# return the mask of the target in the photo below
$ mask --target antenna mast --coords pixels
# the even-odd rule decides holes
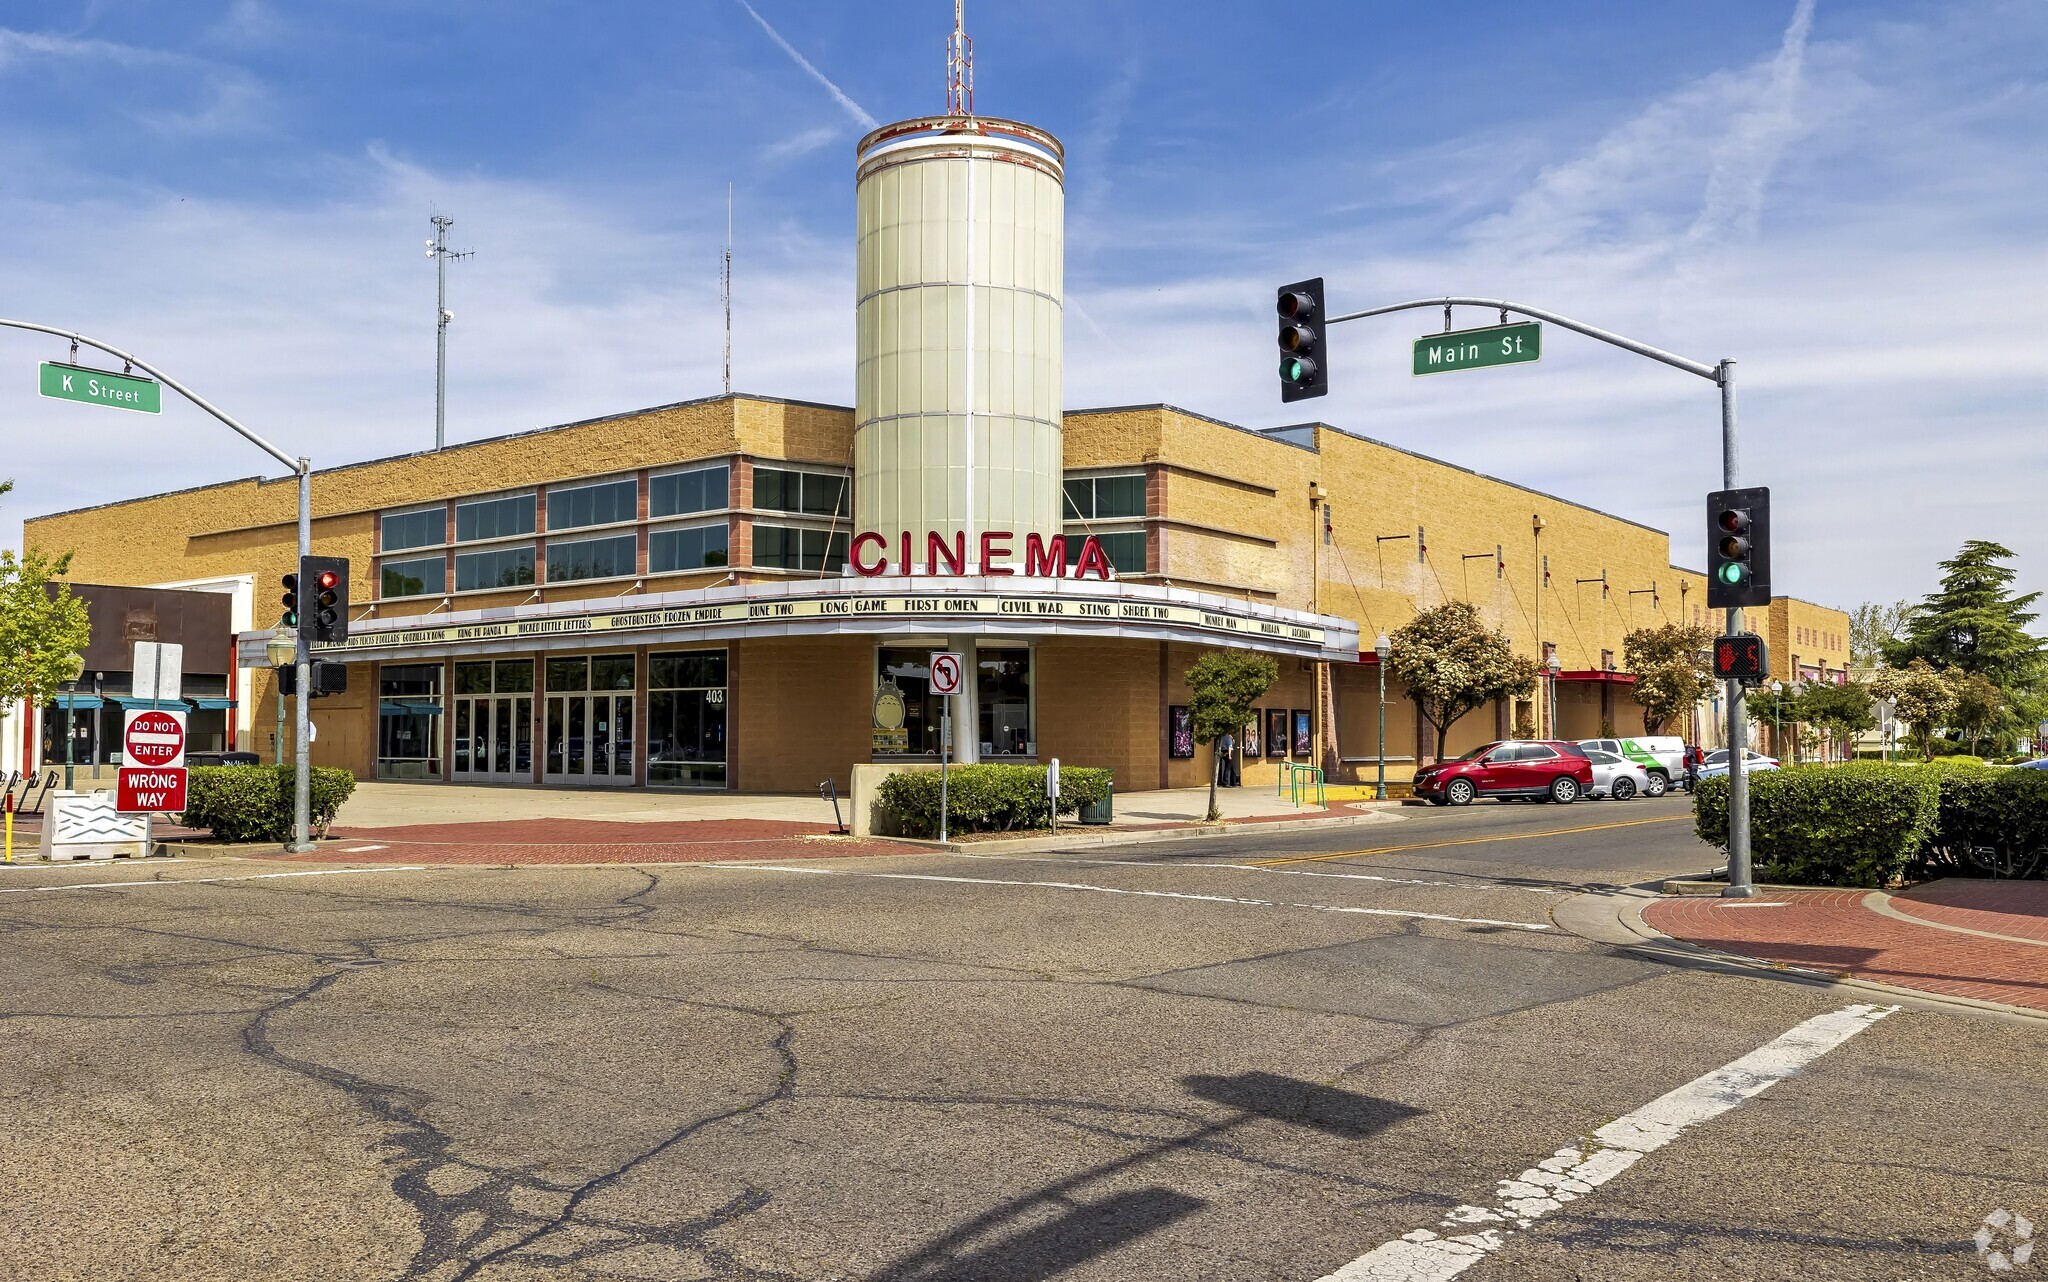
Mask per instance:
[[[446,306],[446,286],[445,267],[448,260],[473,256],[474,251],[455,252],[446,247],[445,234],[454,221],[436,212],[430,219],[436,230],[435,237],[427,242],[426,255],[437,260],[437,359],[436,376],[435,451],[445,448],[445,383],[446,333],[453,314]]]
[[[948,39],[947,47],[948,65],[948,114],[958,116],[973,116],[973,67],[972,40],[964,32],[963,0],[955,0],[955,27]]]
[[[724,324],[724,392],[729,397],[732,392],[731,362],[732,336],[731,292],[732,266],[732,185],[729,181],[728,188],[728,225],[724,256],[723,280]]]

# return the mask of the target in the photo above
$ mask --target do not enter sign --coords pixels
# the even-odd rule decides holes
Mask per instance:
[[[125,717],[123,743],[124,766],[151,768],[181,768],[184,764],[186,749],[185,713],[156,710],[129,710]]]

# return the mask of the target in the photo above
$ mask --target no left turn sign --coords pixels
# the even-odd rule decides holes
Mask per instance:
[[[145,768],[179,768],[184,765],[186,749],[185,713],[155,710],[130,709],[125,715],[123,742],[124,766]]]
[[[956,652],[937,652],[932,655],[930,669],[930,690],[934,695],[949,696],[958,695],[962,691],[963,671],[962,655]]]

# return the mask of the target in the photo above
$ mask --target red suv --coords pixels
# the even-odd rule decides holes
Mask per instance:
[[[1589,791],[1593,783],[1592,764],[1577,745],[1559,741],[1503,741],[1484,745],[1455,759],[1428,766],[1417,772],[1412,783],[1415,795],[1437,805],[1466,806],[1479,796],[1522,797],[1541,802],[1571,803]]]

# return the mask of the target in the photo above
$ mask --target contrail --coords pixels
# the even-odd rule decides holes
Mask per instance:
[[[853,118],[866,129],[872,130],[879,126],[879,122],[855,102],[782,37],[754,8],[747,0],[735,0],[783,51],[799,66],[822,85]]]

